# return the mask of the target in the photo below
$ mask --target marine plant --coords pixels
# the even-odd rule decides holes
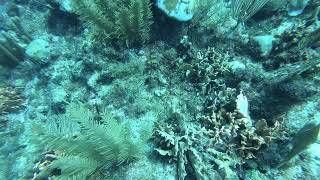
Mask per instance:
[[[36,176],[40,178],[52,176],[56,169],[60,170],[60,174],[56,175],[58,179],[86,179],[96,177],[103,177],[107,169],[113,166],[117,166],[140,155],[141,149],[141,142],[134,142],[130,139],[129,128],[126,124],[118,123],[116,119],[109,113],[104,110],[98,118],[82,103],[72,103],[67,107],[67,111],[65,115],[53,116],[39,134],[43,145],[49,150],[54,152],[55,159],[40,173]]]
[[[228,8],[228,3],[222,0],[197,0],[195,1],[194,10],[194,16],[192,20],[192,23],[196,26],[200,24],[202,26],[210,28],[216,28],[219,26],[225,26],[229,20],[231,18],[232,18],[231,14],[231,10],[232,9]]]
[[[258,12],[269,0],[232,0],[231,7],[232,7],[233,15],[238,21],[239,22],[244,22]]]
[[[73,3],[76,12],[84,22],[86,26],[90,29],[89,33],[95,42],[99,42],[108,43],[115,40],[119,40],[124,43],[128,46],[133,46],[142,45],[148,41],[150,37],[150,27],[152,23],[152,14],[149,0],[121,0],[117,1],[97,0],[92,0],[88,1],[84,0],[74,0]]]

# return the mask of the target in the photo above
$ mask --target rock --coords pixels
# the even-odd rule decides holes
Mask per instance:
[[[302,14],[305,7],[306,7],[310,0],[292,0],[289,2],[288,9],[288,14],[291,16],[297,16],[301,14],[301,12]]]
[[[165,95],[166,93],[166,89],[157,89],[159,90],[155,90],[154,95],[158,97],[161,97]]]
[[[72,12],[72,4],[71,0],[56,0],[56,2],[60,4],[60,9],[63,11],[68,12]]]
[[[232,62],[228,63],[228,67],[229,67],[232,73],[236,73],[240,71],[244,71],[246,68],[245,64],[239,61],[235,60],[236,61],[230,61]]]
[[[49,57],[49,52],[50,52],[48,48],[49,47],[49,43],[46,40],[42,39],[35,39],[27,46],[26,50],[26,54],[30,57],[36,60],[42,60]]]
[[[187,21],[192,19],[193,15],[193,9],[195,1],[196,0],[157,0],[156,4],[158,8],[168,15],[168,16],[173,18],[179,21]]]
[[[273,47],[273,42],[275,39],[273,35],[258,35],[260,36],[255,36],[253,39],[259,44],[260,50],[262,56],[268,56],[271,51]]]

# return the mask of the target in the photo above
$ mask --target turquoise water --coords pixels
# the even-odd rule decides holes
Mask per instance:
[[[320,166],[320,104],[319,100],[320,72],[320,3],[316,0],[292,0],[288,1],[268,0],[253,1],[247,0],[115,0],[7,0],[0,3],[0,180],[45,179],[70,179],[77,180],[88,179],[139,180],[191,180],[242,179],[246,180],[267,179],[318,179]]]

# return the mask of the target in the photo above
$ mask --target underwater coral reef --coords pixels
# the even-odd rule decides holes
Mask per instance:
[[[319,179],[320,175],[320,17],[320,1],[315,0],[78,0],[0,0],[0,180],[45,179],[80,180],[111,179],[116,180],[210,180]]]

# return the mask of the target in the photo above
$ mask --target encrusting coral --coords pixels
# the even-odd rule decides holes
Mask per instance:
[[[119,40],[124,43],[128,46],[136,46],[142,45],[148,41],[150,37],[150,30],[152,22],[152,14],[149,0],[122,0],[118,1],[96,0],[87,1],[83,0],[74,0],[73,5],[77,14],[79,14],[81,19],[84,21],[86,26],[90,28],[89,33],[92,37],[94,41],[98,42],[109,43],[115,40]]]

